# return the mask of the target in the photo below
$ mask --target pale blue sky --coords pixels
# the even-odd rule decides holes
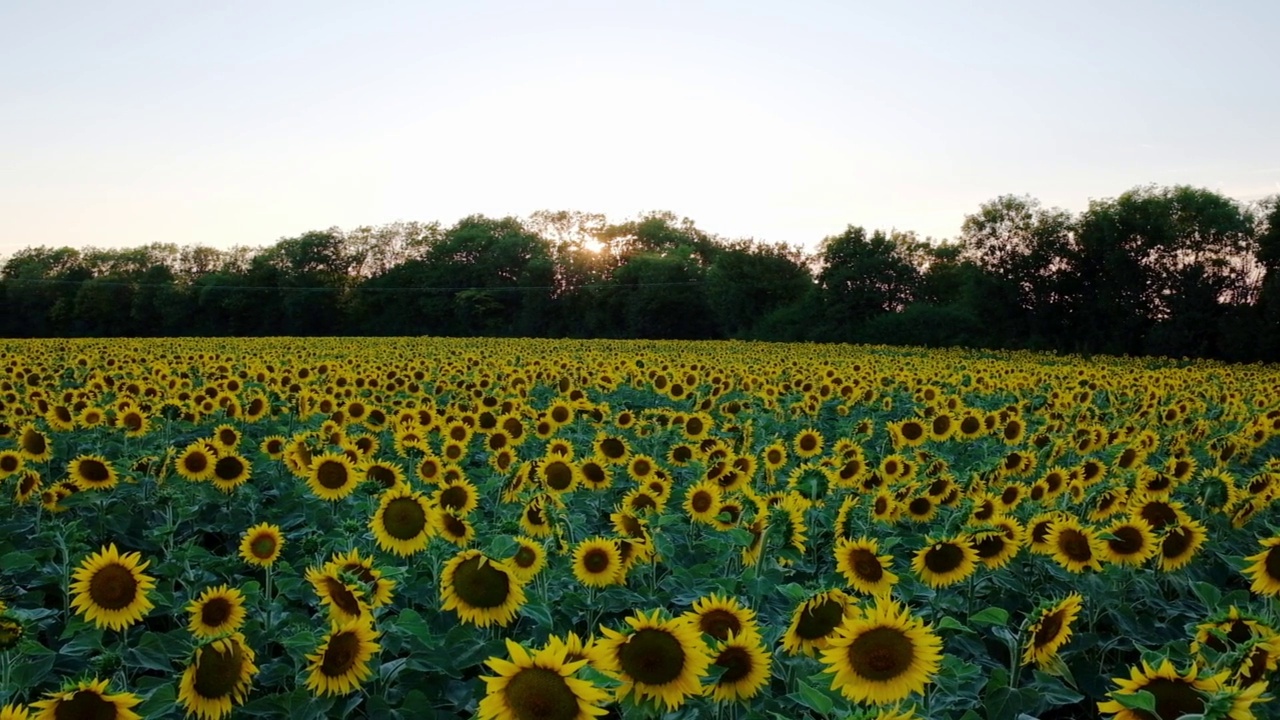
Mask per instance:
[[[28,245],[125,246],[160,241],[219,246],[262,245],[309,229],[414,220],[451,222],[470,213],[525,215],[540,208],[597,211],[619,220],[648,209],[670,209],[719,234],[812,245],[850,223],[949,237],[981,202],[1003,193],[1028,193],[1070,210],[1144,182],[1197,184],[1246,200],[1280,191],[1280,2],[774,2],[26,2],[0,4],[0,255]]]

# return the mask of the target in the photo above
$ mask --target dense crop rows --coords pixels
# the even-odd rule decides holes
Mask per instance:
[[[1266,690],[1280,660],[1280,547],[1272,502],[1280,488],[1280,375],[1273,368],[849,347],[715,343],[278,339],[105,342],[39,341],[0,344],[0,705],[0,718],[263,717],[503,718],[706,717],[1058,718],[1255,717],[1274,710]]]

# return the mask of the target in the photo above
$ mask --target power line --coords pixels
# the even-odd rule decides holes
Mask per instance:
[[[536,286],[461,286],[441,287],[423,286],[371,287],[364,285],[356,285],[349,288],[326,286],[305,286],[285,285],[279,286],[207,285],[196,283],[159,283],[110,281],[93,278],[85,280],[66,280],[39,278],[4,278],[3,283],[15,285],[82,286],[88,282],[98,287],[150,288],[167,288],[193,290],[335,292],[387,292],[442,293],[476,291],[495,292],[513,292],[576,289],[697,286],[706,285],[706,281],[689,281],[646,283],[590,283],[573,286],[540,285]]]

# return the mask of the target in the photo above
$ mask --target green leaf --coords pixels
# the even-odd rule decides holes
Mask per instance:
[[[800,700],[805,706],[819,713],[823,717],[829,716],[834,708],[834,703],[831,698],[817,689],[802,680],[798,681],[799,688]]]
[[[1141,710],[1154,715],[1156,714],[1156,701],[1155,696],[1150,692],[1143,689],[1133,693],[1114,693],[1110,696],[1123,707],[1132,710]]]
[[[522,614],[532,620],[538,628],[551,629],[553,622],[550,611],[544,603],[538,602],[528,602],[521,610]]]
[[[1214,609],[1220,606],[1222,596],[1220,590],[1216,587],[1206,582],[1200,581],[1192,584],[1192,589],[1208,609]]]
[[[955,630],[959,632],[970,633],[974,632],[972,629],[956,620],[950,616],[944,616],[938,623],[936,627],[939,630]]]
[[[438,638],[422,616],[416,611],[412,609],[405,609],[400,611],[396,619],[395,624],[398,629],[407,633],[428,647],[435,647],[438,643]]]
[[[1009,621],[1009,616],[1008,612],[1000,608],[994,607],[989,607],[978,612],[969,618],[971,623],[978,624],[1001,626],[1006,626]]]
[[[37,564],[35,560],[28,552],[22,551],[13,551],[0,557],[0,570],[15,572],[22,572],[31,569]]]

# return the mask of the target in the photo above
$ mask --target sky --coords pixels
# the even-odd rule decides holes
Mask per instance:
[[[1280,59],[1280,3],[1269,0],[1211,3],[1164,0],[833,2],[482,2],[130,2],[50,2],[0,3],[0,256],[31,245],[126,247],[156,242],[257,247],[313,229],[436,220],[448,225],[469,214],[525,216],[539,209],[600,211],[616,222],[649,210],[671,210],[714,234],[812,246],[852,224],[954,238],[966,215],[1000,194],[1030,194],[1050,206],[1077,210],[1141,184],[1193,184],[1248,201],[1280,191],[1280,97],[1274,90]]]

